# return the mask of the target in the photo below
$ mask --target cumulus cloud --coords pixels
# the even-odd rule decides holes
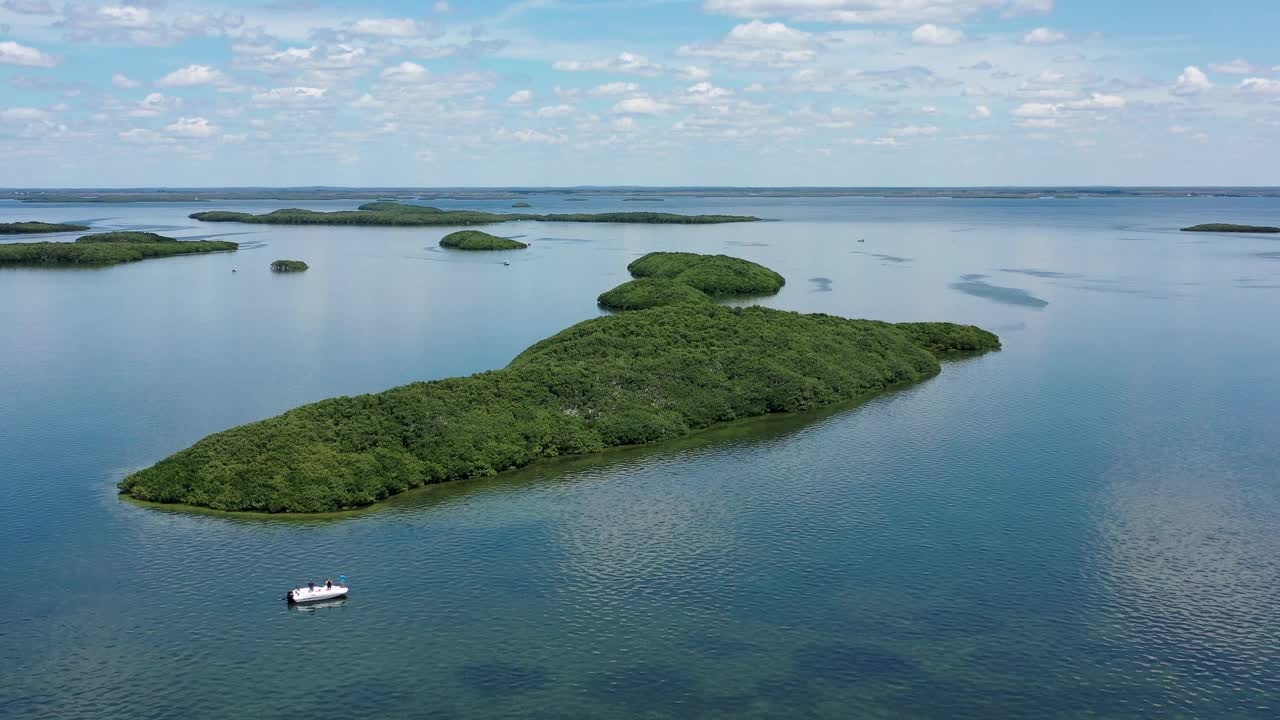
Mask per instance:
[[[71,2],[64,7],[61,20],[53,25],[64,29],[70,39],[77,41],[115,42],[146,46],[170,46],[190,37],[203,36],[224,36],[240,29],[244,23],[243,16],[226,13],[221,14],[191,13],[180,15],[170,21],[161,18],[149,3],[112,5],[99,5]]]
[[[964,32],[956,29],[930,23],[919,26],[911,33],[911,39],[915,44],[942,46],[958,44],[966,39]]]
[[[205,138],[210,137],[218,133],[219,129],[204,117],[183,117],[164,127],[166,132],[172,135],[189,138]]]
[[[1225,74],[1245,75],[1262,73],[1267,69],[1254,65],[1242,57],[1223,63],[1212,63],[1209,67],[1212,71]]]
[[[533,115],[538,118],[557,118],[566,116],[573,113],[573,107],[566,104],[561,104],[553,106],[545,106],[538,109]]]
[[[1017,124],[1023,127],[1046,129],[1067,126],[1065,121],[1073,116],[1102,118],[1101,111],[1125,109],[1128,100],[1121,96],[1093,92],[1089,97],[1073,101],[1058,103],[1024,103],[1009,114],[1022,120]]]
[[[620,101],[613,106],[613,112],[620,114],[659,114],[667,112],[672,109],[670,105],[646,96],[631,98]]]
[[[676,54],[687,57],[702,57],[744,65],[758,64],[781,67],[810,62],[816,58],[820,43],[814,34],[791,28],[780,22],[764,22],[757,19],[734,27],[722,40],[716,42],[686,45],[679,48]]]
[[[639,85],[632,82],[627,82],[617,81],[596,86],[588,91],[588,94],[597,96],[626,94],[635,92],[639,90]]]
[[[252,95],[253,102],[262,105],[306,106],[317,104],[325,99],[327,89],[301,86],[292,86],[275,88],[256,93]]]
[[[1045,27],[1038,27],[1025,34],[1022,41],[1026,45],[1048,45],[1064,42],[1067,38],[1065,33]]]
[[[405,61],[398,65],[385,68],[380,75],[386,79],[398,82],[412,82],[421,80],[430,76],[430,71],[423,66],[416,63]]]
[[[530,129],[523,129],[511,131],[501,127],[495,134],[498,138],[517,141],[522,143],[553,144],[565,144],[569,139],[562,134],[552,134]]]
[[[627,73],[646,75],[656,75],[662,71],[662,66],[651,62],[646,57],[625,51],[613,58],[583,61],[577,60],[562,60],[552,63],[555,70],[575,72],[592,71],[603,71]]]
[[[929,22],[956,22],[996,9],[1006,16],[1047,13],[1053,10],[1053,0],[705,0],[703,8],[712,12],[744,17],[784,17],[793,20],[811,22],[833,22],[857,24],[899,24]]]
[[[522,105],[533,99],[533,90],[518,90],[507,96],[507,103],[511,105]]]
[[[1244,93],[1254,95],[1280,95],[1280,80],[1270,79],[1266,78],[1254,77],[1243,80],[1238,86],[1238,90]]]
[[[1195,66],[1187,66],[1178,77],[1175,85],[1171,92],[1175,95],[1182,96],[1193,96],[1211,89],[1213,85],[1204,72]]]
[[[348,29],[352,32],[358,34],[388,37],[412,37],[420,33],[421,27],[418,22],[412,19],[361,19],[351,24]]]
[[[182,98],[170,98],[157,91],[149,94],[138,103],[136,107],[127,113],[130,117],[154,117],[166,112],[174,110],[182,105]]]
[[[193,64],[173,71],[156,81],[155,85],[162,87],[191,87],[207,85],[223,85],[229,83],[229,78],[222,72],[209,66]]]
[[[112,83],[114,87],[121,89],[131,89],[139,87],[141,83],[131,79],[121,73],[115,73],[112,78]]]
[[[988,106],[984,105],[979,105],[974,107],[973,111],[968,115],[972,119],[987,119],[991,117],[992,113]]]
[[[57,60],[52,56],[33,47],[25,46],[13,41],[2,41],[0,45],[0,64],[6,64],[33,67],[52,67],[57,65]]]

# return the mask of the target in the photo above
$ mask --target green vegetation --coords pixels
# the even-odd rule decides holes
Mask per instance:
[[[511,205],[512,208],[528,208],[532,206],[528,203],[524,202],[516,202]]]
[[[646,212],[619,212],[588,214],[570,213],[556,213],[543,215],[512,213],[502,214],[468,210],[442,210],[437,208],[390,202],[372,202],[361,205],[357,210],[322,212],[293,208],[283,209],[260,215],[225,211],[209,211],[190,214],[191,218],[208,222],[236,222],[256,224],[315,225],[353,225],[430,226],[491,224],[522,220],[561,222],[641,223],[652,224],[704,224],[757,221],[757,217],[720,215],[686,215]]]
[[[1202,224],[1189,227],[1182,228],[1182,231],[1189,232],[1220,232],[1243,233],[1280,233],[1280,227],[1266,226],[1256,226],[1225,224]]]
[[[893,324],[765,309],[683,305],[608,316],[582,322],[528,348],[504,369],[466,377],[411,384],[376,394],[335,398],[301,407],[276,417],[215,434],[119,483],[122,491],[140,499],[242,511],[317,512],[356,508],[425,484],[491,475],[549,457],[599,451],[607,447],[660,441],[737,418],[817,408],[929,377],[940,371],[938,358]],[[998,348],[998,338],[981,330],[953,326],[960,345],[979,337],[983,349]],[[935,341],[947,334],[940,329],[927,334]]]
[[[671,279],[697,289],[711,296],[752,295],[776,294],[785,283],[785,279],[779,274],[759,264],[738,258],[722,255],[706,255],[683,252],[652,252],[630,263],[627,268],[633,277],[640,278],[653,277]]]
[[[51,242],[0,244],[0,265],[78,265],[101,266],[136,261],[148,258],[212,252],[234,251],[239,247],[237,243],[224,241],[181,241],[149,232],[109,232],[82,236],[74,242]]]
[[[310,267],[303,261],[279,259],[271,263],[270,268],[274,272],[284,273],[293,272],[301,272],[305,271]]]
[[[704,305],[714,302],[706,293],[676,280],[665,278],[640,278],[622,284],[598,296],[598,303],[603,307],[614,310],[642,310],[656,307],[674,305]]]
[[[471,230],[464,230],[448,234],[440,240],[439,246],[443,247],[464,250],[508,250],[523,249],[529,247],[524,243],[511,239],[495,236],[481,231]]]
[[[88,230],[89,226],[74,224],[63,224],[32,221],[26,222],[0,223],[0,235],[9,234],[27,234],[81,231]]]

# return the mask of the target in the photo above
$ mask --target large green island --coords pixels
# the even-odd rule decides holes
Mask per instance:
[[[1269,234],[1280,233],[1280,227],[1266,226],[1255,226],[1217,223],[1209,223],[1184,228],[1180,229],[1185,232],[1217,232],[1240,233],[1264,233]]]
[[[410,384],[374,394],[335,398],[299,407],[276,417],[216,433],[146,469],[129,475],[119,485],[122,492],[140,500],[191,505],[229,511],[322,512],[357,508],[426,484],[488,476],[550,457],[597,452],[609,447],[658,442],[735,419],[822,407],[927,378],[941,372],[940,357],[998,349],[999,338],[976,327],[942,323],[889,323],[753,307],[737,308],[708,304],[677,304],[585,320],[528,348],[503,369],[464,377]]]
[[[669,213],[640,212],[572,213],[536,214],[520,213],[494,213],[470,210],[443,210],[438,208],[392,202],[371,202],[359,206],[357,210],[323,212],[291,208],[256,215],[248,213],[224,211],[207,211],[190,214],[190,218],[207,222],[235,222],[256,224],[311,225],[427,226],[492,224],[523,220],[554,222],[637,223],[650,224],[710,224],[759,221],[753,216],[713,215],[684,215]]]
[[[31,234],[65,232],[84,231],[90,228],[85,225],[73,224],[51,223],[36,221],[0,223],[0,235],[11,234]]]
[[[529,245],[516,240],[495,236],[478,230],[464,230],[448,234],[440,240],[439,245],[446,248],[465,250],[478,250],[482,251],[495,250],[506,250],[525,249]]]
[[[628,264],[628,270],[635,279],[622,284],[600,295],[597,304],[612,310],[638,310],[676,304],[708,304],[718,297],[775,295],[785,284],[785,279],[773,270],[753,262],[724,255],[706,255],[683,252],[652,252]]]
[[[149,258],[202,253],[236,251],[240,245],[226,241],[183,241],[149,232],[118,231],[93,234],[80,237],[75,242],[45,242],[0,244],[0,265],[81,266],[103,266],[142,260]]]

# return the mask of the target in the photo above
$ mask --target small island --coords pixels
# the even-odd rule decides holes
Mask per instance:
[[[1202,224],[1180,229],[1185,232],[1206,232],[1229,233],[1260,233],[1269,234],[1280,233],[1280,227],[1268,226],[1256,226],[1229,224],[1212,223],[1210,224]]]
[[[635,279],[618,286],[600,295],[597,300],[600,306],[613,310],[639,310],[669,305],[704,304],[713,302],[713,298],[776,294],[785,283],[785,279],[773,270],[753,262],[725,255],[707,255],[683,252],[652,252],[630,263],[627,269]]]
[[[35,221],[26,222],[0,223],[0,235],[11,234],[31,234],[84,231],[89,229],[88,225],[51,223]]]
[[[512,208],[528,208],[532,206],[528,203],[524,202],[516,202],[511,205]]]
[[[940,357],[999,349],[999,338],[979,328],[947,323],[889,323],[753,307],[737,308],[694,302],[605,316],[581,322],[524,350],[506,368],[465,377],[414,383],[374,394],[329,399],[297,408],[276,417],[217,433],[119,482],[121,492],[140,500],[191,505],[227,511],[324,512],[358,508],[422,485],[489,476],[551,457],[597,452],[612,447],[659,442],[740,418],[823,407],[932,377],[941,371]]]
[[[528,248],[527,244],[512,239],[495,236],[481,231],[471,230],[464,230],[448,234],[441,239],[439,243],[440,247],[463,250],[487,251],[494,250],[512,250]]]
[[[291,260],[282,259],[271,262],[270,268],[273,272],[280,273],[302,272],[308,270],[309,266],[304,262],[296,260]]]
[[[93,234],[80,237],[75,242],[48,242],[0,244],[0,265],[71,266],[104,266],[137,261],[149,258],[216,252],[228,252],[238,250],[239,244],[227,241],[183,241],[149,232],[118,231]]]
[[[289,208],[258,215],[227,211],[207,211],[190,214],[190,218],[206,222],[234,222],[254,224],[308,225],[411,226],[460,226],[502,223],[516,221],[669,224],[711,224],[760,221],[758,217],[723,215],[686,215],[650,212],[562,213],[541,214],[513,213],[495,213],[471,210],[443,210],[438,208],[394,202],[371,202],[360,205],[358,209],[326,212]]]

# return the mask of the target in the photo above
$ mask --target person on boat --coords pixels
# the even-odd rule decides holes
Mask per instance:
[[[332,589],[333,585],[332,579],[326,579],[326,589]]]
[[[308,587],[310,591],[314,591],[315,587],[315,583],[313,581],[309,581],[308,583]]]

